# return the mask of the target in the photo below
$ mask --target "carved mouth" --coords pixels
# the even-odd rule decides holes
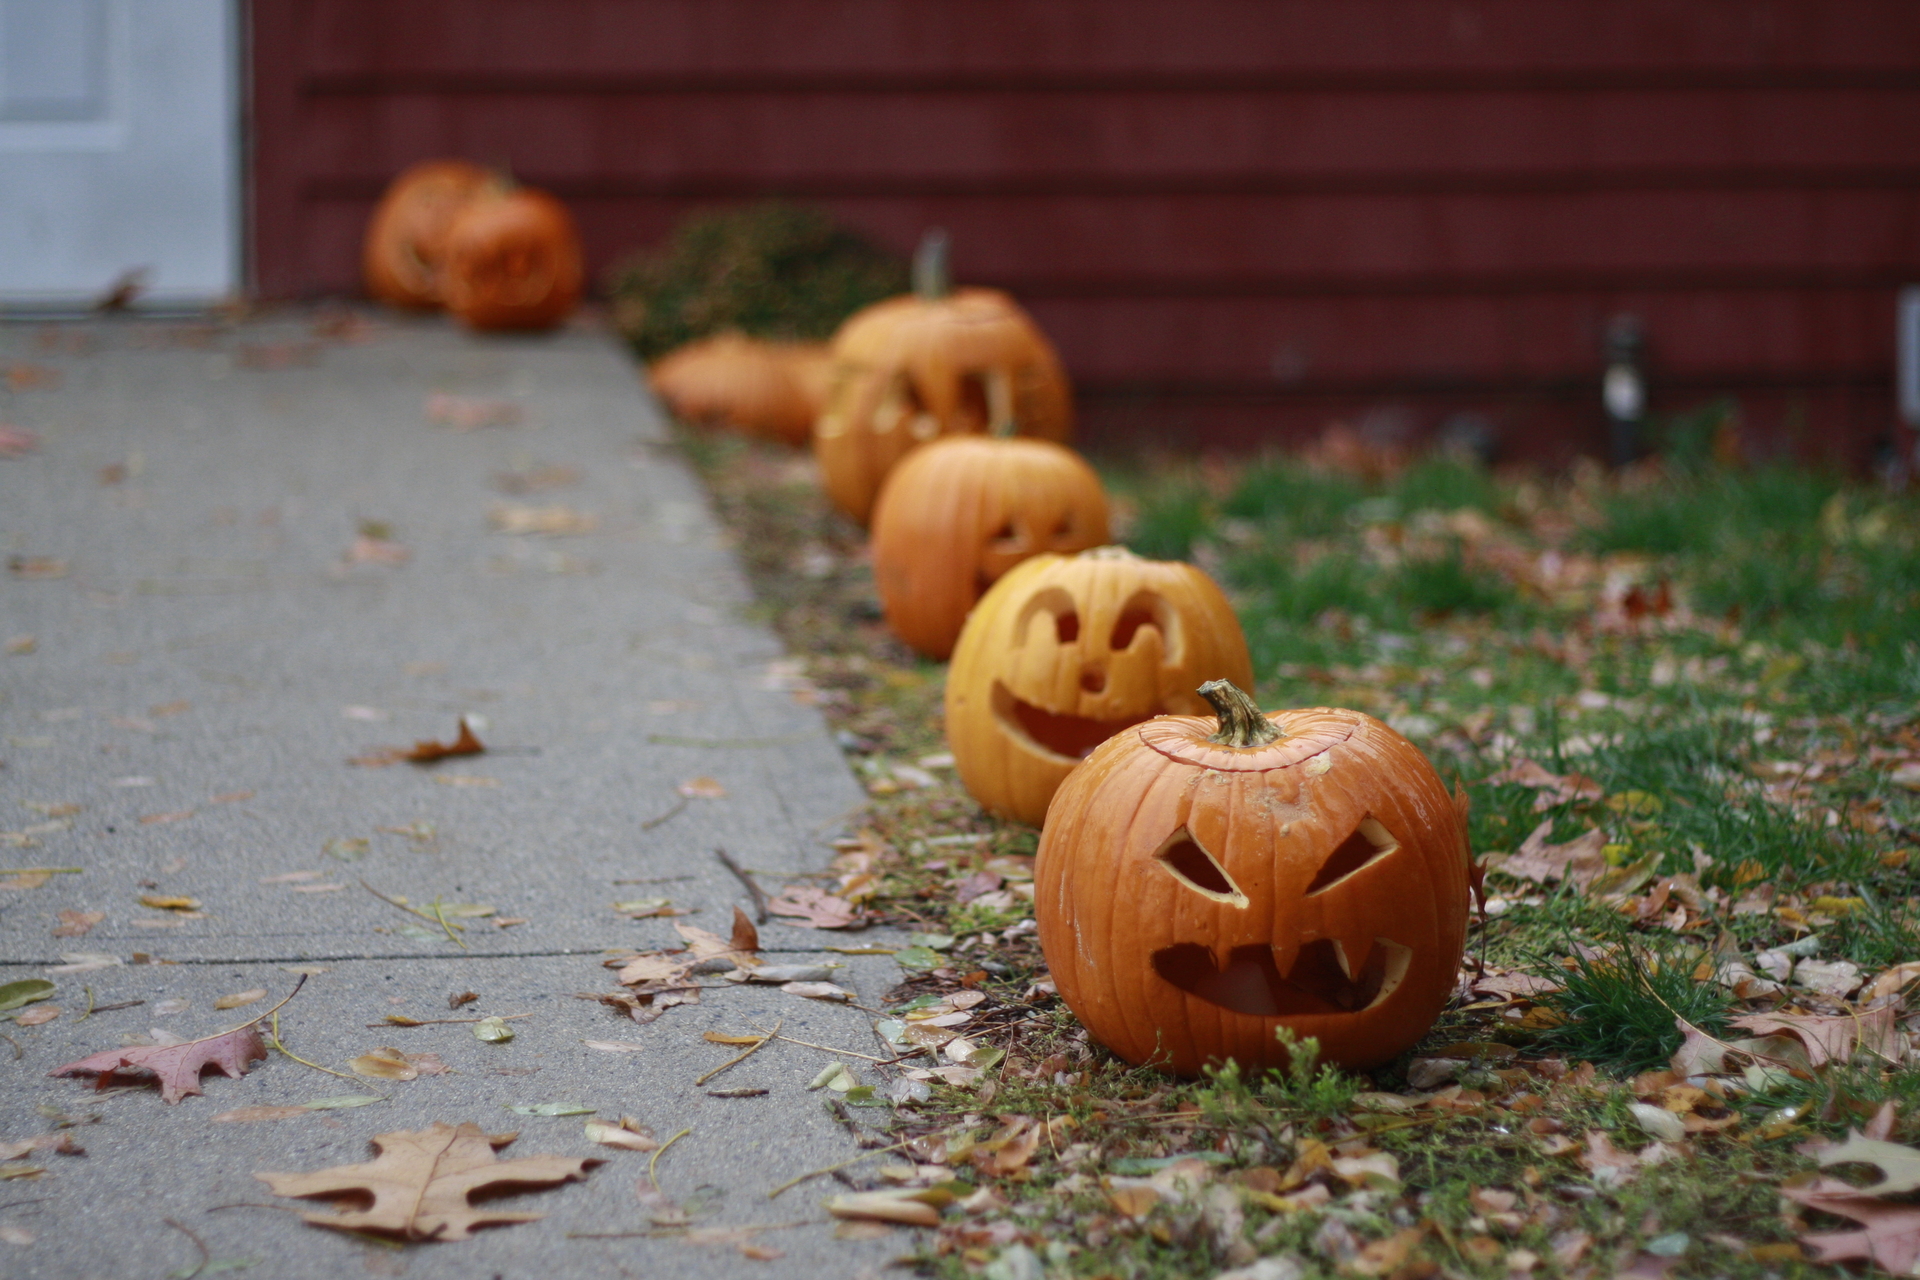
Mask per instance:
[[[1335,939],[1321,938],[1302,945],[1288,973],[1279,973],[1271,946],[1257,944],[1232,948],[1225,968],[1220,967],[1212,950],[1198,943],[1182,943],[1154,952],[1152,963],[1158,976],[1182,991],[1233,1012],[1265,1017],[1354,1012],[1379,1004],[1401,983],[1410,965],[1411,949],[1388,939],[1378,939],[1357,972],[1353,972],[1343,946]]]
[[[998,721],[1012,736],[1045,753],[1070,764],[1082,759],[1107,738],[1152,718],[1158,711],[1112,721],[1054,713],[1018,698],[1003,684],[996,681],[993,690],[993,708]]]

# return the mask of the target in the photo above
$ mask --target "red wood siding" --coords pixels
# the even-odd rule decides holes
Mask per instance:
[[[817,202],[905,252],[929,224],[950,228],[961,278],[1012,289],[1054,335],[1079,385],[1089,436],[1243,445],[1313,431],[1334,415],[1432,430],[1453,412],[1481,414],[1521,456],[1597,449],[1600,339],[1609,316],[1630,310],[1646,322],[1657,409],[1731,393],[1761,449],[1814,446],[1857,461],[1890,425],[1895,292],[1920,278],[1920,7],[1906,0],[834,0],[253,0],[253,252],[258,289],[271,298],[358,291],[358,235],[373,201],[394,171],[428,155],[504,162],[576,209],[595,268],[658,239],[690,208],[775,194]]]

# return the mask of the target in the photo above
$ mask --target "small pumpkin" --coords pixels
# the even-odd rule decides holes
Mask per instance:
[[[479,193],[463,207],[448,230],[441,270],[441,289],[447,307],[470,327],[485,330],[549,328],[563,320],[579,301],[583,280],[582,251],[573,221],[562,202],[537,189],[494,184]]]
[[[1056,352],[1027,314],[1003,292],[980,288],[952,289],[946,271],[946,239],[937,233],[924,241],[915,263],[915,292],[869,306],[846,320],[833,339],[834,376],[827,403],[814,429],[814,443],[827,493],[841,510],[864,525],[885,475],[911,450],[941,435],[997,431],[1065,441],[1072,433],[1071,391]]]
[[[654,389],[677,416],[689,421],[727,426],[755,435],[797,445],[806,443],[824,400],[830,358],[825,343],[765,342],[736,332],[727,332],[686,344],[662,357],[649,368],[649,379]]]
[[[946,731],[961,780],[973,797],[990,811],[1036,826],[1044,820],[1055,789],[1106,738],[1159,714],[1204,712],[1208,704],[1193,690],[1204,679],[1222,676],[1250,686],[1251,662],[1241,627],[1224,593],[1203,571],[1188,563],[1145,560],[1120,547],[1100,547],[1075,556],[1039,555],[1012,568],[980,599],[962,629],[948,674],[945,698]]]
[[[928,656],[941,661],[950,656],[967,616],[981,595],[1011,567],[1040,553],[1072,554],[1108,542],[1108,503],[1097,475],[1077,453],[1052,441],[965,435],[940,438],[909,454],[885,480],[874,510],[871,545],[875,580],[888,624],[896,636]]]
[[[1240,689],[1216,680],[1201,688],[1218,717],[1162,717],[1112,737],[1065,781],[1054,801],[1037,851],[1035,909],[1042,948],[1061,995],[1094,1036],[1130,1063],[1151,1063],[1185,1076],[1232,1058],[1247,1067],[1282,1066],[1288,1059],[1277,1029],[1317,1039],[1324,1059],[1355,1070],[1377,1066],[1418,1043],[1451,996],[1465,943],[1470,866],[1463,795],[1453,798],[1420,750],[1379,720],[1358,711],[1324,708],[1262,713]]]
[[[434,160],[412,165],[393,180],[372,213],[363,242],[363,271],[367,287],[376,298],[403,307],[430,308],[442,305],[437,273],[449,228],[463,206],[494,179],[485,168],[460,160]]]

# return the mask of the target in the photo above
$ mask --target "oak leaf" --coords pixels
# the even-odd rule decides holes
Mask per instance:
[[[379,1155],[374,1161],[306,1173],[255,1173],[276,1195],[292,1197],[370,1197],[370,1208],[302,1214],[307,1222],[340,1230],[374,1232],[412,1240],[459,1240],[468,1238],[476,1227],[534,1221],[545,1215],[474,1208],[468,1198],[479,1191],[544,1186],[584,1179],[586,1170],[601,1161],[557,1156],[539,1156],[500,1161],[494,1151],[513,1141],[517,1134],[488,1135],[469,1121],[456,1126],[438,1123],[423,1131],[396,1131],[374,1136],[372,1142]]]
[[[231,1079],[243,1076],[252,1062],[268,1057],[257,1029],[251,1024],[213,1036],[171,1045],[134,1046],[104,1051],[55,1069],[48,1074],[55,1077],[94,1073],[103,1089],[117,1073],[125,1071],[147,1071],[158,1078],[163,1101],[173,1105],[187,1095],[204,1093],[199,1084],[200,1073],[208,1066],[217,1067]]]
[[[1912,1274],[1915,1263],[1920,1261],[1920,1206],[1886,1201],[1835,1178],[1821,1178],[1804,1187],[1783,1186],[1780,1194],[1806,1207],[1853,1220],[1861,1225],[1856,1230],[1802,1234],[1800,1238],[1815,1262],[1829,1262],[1866,1258],[1894,1275]]]
[[[1600,828],[1592,828],[1573,840],[1559,845],[1549,844],[1547,840],[1555,823],[1550,819],[1541,823],[1523,842],[1517,851],[1492,866],[1506,876],[1548,884],[1563,878],[1584,889],[1608,869],[1602,850],[1608,839]]]
[[[1766,1035],[1788,1033],[1798,1037],[1805,1045],[1809,1062],[1816,1069],[1830,1062],[1848,1062],[1858,1051],[1872,1054],[1894,1064],[1906,1058],[1906,1037],[1896,1024],[1896,1009],[1890,1005],[1863,1012],[1838,1015],[1788,1014],[1773,1013],[1733,1017],[1732,1024]]]

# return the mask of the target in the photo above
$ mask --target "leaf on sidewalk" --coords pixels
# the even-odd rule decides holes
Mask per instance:
[[[361,1076],[407,1082],[424,1075],[446,1074],[450,1070],[437,1054],[408,1054],[390,1046],[382,1046],[352,1059],[347,1064],[350,1070]]]
[[[219,1069],[232,1079],[245,1075],[251,1063],[268,1055],[256,1028],[251,1024],[217,1035],[174,1045],[136,1046],[104,1051],[49,1071],[49,1076],[60,1077],[89,1073],[97,1075],[99,1087],[106,1088],[118,1072],[130,1071],[151,1073],[158,1078],[163,1101],[173,1105],[189,1094],[202,1094],[198,1076],[208,1065]]]
[[[310,1223],[339,1230],[376,1232],[409,1240],[463,1240],[479,1226],[536,1221],[542,1214],[474,1208],[468,1197],[477,1192],[506,1187],[540,1187],[584,1179],[586,1170],[600,1161],[554,1156],[499,1160],[494,1152],[514,1140],[516,1134],[488,1135],[470,1121],[457,1126],[438,1123],[423,1131],[396,1131],[375,1136],[372,1141],[380,1156],[371,1162],[336,1167],[311,1173],[255,1173],[277,1195],[292,1197],[371,1196],[371,1207],[330,1213],[314,1212],[301,1215]]]
[[[349,760],[348,764],[366,767],[381,767],[402,761],[419,764],[428,764],[448,758],[483,754],[486,749],[463,715],[459,721],[457,734],[452,742],[443,744],[433,740],[417,740],[412,748],[391,747],[370,749],[362,755]]]
[[[104,921],[106,913],[101,911],[83,912],[64,908],[58,914],[61,924],[51,931],[51,936],[62,938],[80,937],[85,935],[94,927]]]
[[[861,910],[848,901],[811,886],[790,886],[768,902],[768,910],[804,927],[823,929],[841,929],[863,925],[865,921]]]

